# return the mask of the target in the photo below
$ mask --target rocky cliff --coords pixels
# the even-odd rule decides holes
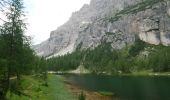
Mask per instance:
[[[71,17],[68,22],[63,25],[56,30],[52,31],[49,39],[38,45],[34,46],[34,49],[38,55],[43,56],[47,56],[51,57],[65,54],[70,53],[75,50],[78,46],[82,49],[89,48],[94,48],[99,45],[100,45],[102,41],[109,42],[111,43],[112,47],[116,49],[120,49],[128,45],[132,45],[136,37],[142,40],[151,44],[156,44],[154,45],[162,44],[166,46],[170,45],[170,0],[91,0],[91,3],[89,5],[85,4],[79,11],[73,13]]]

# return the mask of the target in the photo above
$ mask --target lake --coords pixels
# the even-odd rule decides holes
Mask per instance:
[[[99,91],[110,92],[114,93],[115,96],[121,98],[121,100],[170,100],[170,77],[168,76],[116,76],[98,75],[77,75],[68,74],[64,75],[63,76],[70,82],[76,84],[90,90],[95,91]]]

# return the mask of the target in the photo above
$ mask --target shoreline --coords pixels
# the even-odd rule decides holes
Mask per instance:
[[[119,100],[117,99],[112,96],[105,96],[100,94],[100,93],[86,89],[78,85],[71,83],[66,80],[64,80],[64,82],[66,86],[70,91],[73,95],[74,96],[76,97],[74,98],[78,98],[81,93],[83,92],[84,96],[85,94],[86,99],[84,100]]]
[[[59,75],[68,74],[77,74],[75,75],[79,74],[82,75],[88,74],[101,75],[116,76],[170,76],[170,72],[149,72],[145,71],[147,72],[143,71],[145,72],[142,71],[129,73],[125,73],[111,74],[101,73],[99,74],[95,73],[97,74],[91,73],[80,73],[68,72],[64,72],[61,71],[57,72],[47,72],[50,74],[55,74]]]

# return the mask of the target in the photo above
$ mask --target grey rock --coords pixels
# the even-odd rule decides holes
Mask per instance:
[[[170,15],[170,1],[167,1],[167,13],[169,17]]]
[[[169,17],[165,17],[161,19],[160,26],[160,37],[162,44],[166,46],[170,46],[170,18]]]
[[[146,6],[146,8],[141,8],[144,10],[138,9],[141,5],[133,6],[143,2],[147,2],[147,0],[91,0],[90,6],[86,4],[78,11],[73,13],[69,21],[57,29],[51,32],[50,38],[46,41],[38,45],[34,46],[34,49],[38,55],[52,57],[66,54],[75,51],[77,47],[81,45],[80,49],[95,48],[103,42],[109,42],[114,49],[120,49],[126,46],[126,45],[130,45],[134,43],[136,36],[137,36],[142,40],[149,43],[157,45],[162,44],[166,46],[170,46],[170,1],[168,0],[161,1],[157,3]],[[113,18],[116,16],[119,19],[112,22],[111,23],[109,19]],[[127,12],[126,9],[130,9]]]

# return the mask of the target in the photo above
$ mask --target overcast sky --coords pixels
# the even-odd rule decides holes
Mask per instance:
[[[27,13],[27,23],[29,23],[27,27],[27,34],[33,37],[33,44],[37,44],[49,38],[50,34],[50,32],[56,29],[67,21],[71,16],[72,12],[74,12],[80,9],[85,3],[89,3],[91,1],[89,0],[24,0],[25,2],[26,9]]]

